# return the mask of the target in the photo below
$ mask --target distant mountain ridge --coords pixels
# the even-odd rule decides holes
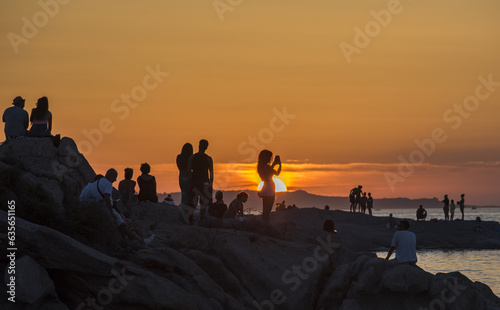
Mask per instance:
[[[337,209],[342,210],[348,210],[350,205],[348,197],[325,196],[309,193],[303,190],[298,190],[294,191],[282,192],[277,193],[276,203],[285,200],[286,206],[295,204],[298,208],[314,207],[322,209],[328,204],[331,210]],[[422,205],[426,208],[442,208],[441,200],[435,197],[431,198],[410,199],[408,198],[382,198],[378,199],[375,195],[374,200],[374,209],[415,209]],[[262,210],[262,203],[257,194],[257,191],[251,190],[239,190],[237,191],[223,191],[224,195],[224,202],[229,205],[239,192],[244,191],[249,194],[249,200],[245,205],[245,209],[258,210]],[[175,204],[180,203],[180,193],[170,193],[174,199]],[[169,193],[159,194],[160,202]],[[470,205],[466,203],[466,208],[479,207]],[[497,206],[480,206],[481,208],[490,207],[499,207]]]

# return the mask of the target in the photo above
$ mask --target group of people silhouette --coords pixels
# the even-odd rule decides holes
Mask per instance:
[[[447,221],[453,220],[456,207],[457,206],[458,205],[462,215],[461,220],[464,220],[464,214],[465,194],[461,194],[461,199],[456,203],[458,204],[456,205],[454,200],[452,198],[451,202],[447,194],[446,194],[441,202],[444,204],[443,208],[444,216],[445,216],[444,220]],[[425,221],[425,220],[427,216],[427,211],[422,207],[424,206],[420,205],[416,212],[417,221],[421,221],[419,220]],[[438,219],[433,219],[436,220]]]
[[[21,138],[25,137],[42,138],[47,137],[52,138],[55,146],[59,146],[60,135],[52,136],[52,114],[49,110],[49,105],[48,98],[44,96],[37,100],[35,108],[33,108],[30,116],[25,109],[25,99],[20,96],[18,96],[13,99],[12,105],[14,106],[8,108],[4,111],[2,119],[5,124],[4,130],[7,141],[14,138]],[[31,128],[28,130],[29,125],[31,122]]]
[[[453,220],[456,206],[455,202],[452,198],[451,202],[446,193],[442,202],[444,204],[443,209],[445,217],[445,220]],[[465,201],[464,198],[465,194],[461,194],[461,198],[457,203],[460,209],[462,216],[461,220],[464,220],[464,205]]]
[[[124,178],[119,184],[118,190],[121,196],[123,204],[126,204],[130,201],[137,199],[139,201],[145,201],[158,202],[157,189],[157,185],[155,177],[150,174],[151,170],[151,166],[147,163],[143,163],[140,167],[141,175],[137,178],[137,182],[132,180],[133,174],[133,168],[124,168]],[[139,187],[139,192],[136,199],[135,197],[135,187],[138,183]]]
[[[359,186],[352,189],[349,194],[350,208],[350,212],[359,212],[365,214],[367,209],[370,216],[372,215],[373,203],[373,198],[370,193],[366,194],[368,193],[362,191],[362,185],[357,185]]]
[[[179,186],[181,190],[181,203],[179,206],[179,221],[184,224],[192,225],[194,221],[194,210],[200,204],[200,221],[204,221],[208,211],[208,215],[219,219],[230,218],[243,217],[243,205],[248,199],[248,193],[244,192],[240,192],[232,202],[227,206],[223,200],[223,194],[220,190],[215,194],[216,202],[213,202],[213,187],[214,179],[213,160],[206,152],[210,143],[207,140],[203,139],[199,141],[198,152],[194,153],[193,147],[191,143],[185,143],[182,148],[181,153],[177,156],[176,161],[179,172]],[[275,196],[275,185],[272,179],[273,175],[279,175],[281,171],[281,160],[277,155],[272,162],[273,154],[270,150],[262,150],[259,155],[258,160],[257,171],[264,184],[262,189],[259,193],[259,197],[263,199],[263,207],[262,220],[268,222],[271,210],[274,204]]]

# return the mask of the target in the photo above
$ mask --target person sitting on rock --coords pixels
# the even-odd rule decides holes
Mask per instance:
[[[224,203],[223,198],[223,192],[221,191],[217,191],[215,195],[215,197],[216,201],[209,207],[208,212],[210,216],[217,218],[222,219],[224,215],[228,208],[226,204]]]
[[[276,203],[276,211],[286,211],[286,207],[284,199],[282,203]]]
[[[119,186],[119,191],[121,195],[124,206],[126,206],[128,202],[133,200],[134,198],[136,182],[132,180],[133,174],[133,169],[129,168],[125,168],[124,171],[124,180],[120,181]]]
[[[36,108],[33,108],[31,113],[30,120],[32,124],[28,134],[31,137],[43,138],[46,137],[52,138],[54,144],[57,148],[61,139],[59,134],[54,136],[51,132],[52,130],[52,114],[49,110],[48,105],[49,105],[47,97],[42,97],[38,99],[36,104]]]
[[[417,261],[416,248],[416,235],[412,232],[408,231],[409,227],[409,222],[405,220],[401,220],[398,226],[398,230],[394,233],[389,250],[386,259],[388,261],[395,249],[396,253],[396,261],[399,263],[403,263],[411,265],[416,265]]]
[[[164,198],[163,203],[168,205],[175,206],[175,203],[170,193],[169,195],[168,193],[167,197]]]
[[[156,192],[157,187],[156,180],[154,176],[150,175],[151,168],[149,164],[143,163],[140,168],[140,171],[143,173],[137,178],[137,182],[139,186],[139,193],[138,197],[139,201],[145,201],[158,202],[157,191]]]
[[[424,206],[420,205],[416,212],[417,221],[422,220],[424,222],[427,216],[427,211],[422,207]]]
[[[104,207],[103,209],[112,219],[122,233],[131,240],[135,240],[148,245],[154,238],[154,234],[150,237],[146,239],[141,238],[129,228],[125,221],[123,216],[115,209],[112,197],[113,189],[112,183],[116,181],[118,174],[116,170],[111,168],[107,171],[105,176],[98,175],[93,182],[88,184],[82,191],[79,198],[81,202],[92,203],[99,203]]]
[[[29,117],[28,112],[24,110],[25,104],[25,99],[19,96],[14,99],[12,104],[15,106],[5,109],[2,119],[5,124],[4,132],[7,140],[19,137],[27,136],[27,129],[29,125]]]
[[[224,213],[223,218],[226,219],[231,218],[235,218],[238,214],[240,218],[244,216],[243,209],[243,203],[247,202],[249,195],[245,192],[240,192],[237,196],[230,204],[226,212]]]
[[[341,246],[342,242],[340,238],[340,236],[335,228],[335,225],[333,220],[329,219],[325,219],[323,223],[322,230],[331,233],[334,237],[333,243],[332,241],[329,241],[333,248],[338,248]]]
[[[31,112],[30,121],[32,124],[29,134],[32,137],[52,137],[51,130],[52,132],[52,114],[49,110],[48,105],[48,97],[42,97],[38,99],[35,109],[34,107]]]

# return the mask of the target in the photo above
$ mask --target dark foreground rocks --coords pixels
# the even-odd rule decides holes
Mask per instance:
[[[486,285],[471,281],[459,273],[432,275],[417,267],[401,265],[375,257],[369,250],[386,249],[393,232],[385,230],[385,220],[342,212],[311,209],[297,209],[272,214],[271,225],[264,224],[256,217],[249,216],[245,222],[233,220],[211,221],[199,226],[184,226],[177,224],[178,208],[158,203],[137,203],[126,206],[126,211],[130,225],[145,236],[155,233],[156,237],[152,244],[145,246],[132,242],[118,242],[114,248],[99,251],[89,240],[80,242],[57,230],[22,219],[17,212],[15,227],[16,254],[7,251],[8,213],[0,210],[0,265],[6,286],[0,292],[0,309],[219,309],[434,309],[500,309],[500,301]],[[15,184],[1,183],[3,200],[21,200],[28,194],[15,185],[31,186],[42,199],[23,200],[24,205],[31,203],[32,211],[47,207],[48,203],[56,205],[63,219],[70,210],[82,187],[96,175],[70,139],[63,139],[58,149],[43,139],[32,142],[23,141],[0,146],[0,174],[9,176]],[[484,226],[483,233],[459,239],[470,223],[464,222],[450,226],[415,226],[420,245],[438,247],[439,243],[430,236],[432,230],[447,229],[453,231],[458,238],[441,240],[444,247],[469,247],[473,245],[494,248],[498,244],[492,223]],[[338,249],[335,236],[321,231],[322,221],[327,218],[334,220],[344,242]],[[15,262],[15,303],[8,301],[7,286],[10,280],[9,268]]]
[[[53,229],[17,219],[16,228],[17,251],[16,267],[17,294],[15,305],[6,301],[8,296],[2,291],[0,309],[319,309],[499,309],[500,301],[485,284],[474,283],[458,272],[433,275],[417,267],[402,265],[369,255],[358,254],[348,249],[335,249],[334,240],[326,233],[316,229],[316,237],[295,241],[286,240],[285,225],[266,226],[252,220],[242,223],[229,221],[221,223],[217,227],[185,226],[175,224],[176,208],[153,203],[142,203],[134,206],[130,217],[158,235],[150,246],[137,246],[132,250],[119,249],[114,256],[101,253]],[[7,227],[6,213],[0,210],[0,226]],[[6,278],[8,263],[2,253],[1,262]]]

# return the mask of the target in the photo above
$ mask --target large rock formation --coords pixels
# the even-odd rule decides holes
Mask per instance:
[[[17,175],[15,187],[17,190],[10,190],[9,197],[16,197],[17,194],[24,194],[22,191],[29,187],[34,188],[41,187],[50,198],[57,209],[62,210],[66,201],[70,200],[79,195],[84,186],[95,177],[95,173],[83,155],[79,153],[75,142],[70,138],[65,137],[61,141],[57,149],[50,138],[37,138],[13,139],[0,145],[0,169],[7,170],[13,170]]]
[[[104,253],[95,249],[92,243],[84,244],[54,229],[16,218],[16,304],[8,302],[5,290],[0,291],[0,309],[278,309],[492,309],[500,309],[500,301],[486,285],[472,282],[459,273],[432,275],[417,267],[396,264],[376,257],[372,254],[360,254],[352,250],[371,250],[385,246],[392,233],[377,227],[386,225],[375,218],[366,219],[349,213],[311,209],[273,213],[271,226],[251,217],[244,222],[230,220],[211,222],[204,226],[185,226],[177,224],[178,208],[157,203],[137,203],[126,206],[131,225],[144,235],[157,234],[154,242],[147,246],[128,242]],[[19,175],[14,179],[22,185],[32,181],[60,208],[68,208],[66,201],[73,201],[85,184],[95,176],[93,171],[70,139],[63,139],[59,148],[54,148],[50,141],[28,139],[12,141],[0,147],[0,169],[14,169]],[[331,234],[321,231],[321,223],[326,218],[333,218],[343,237],[343,246],[338,249]],[[1,253],[0,266],[7,284],[9,261],[6,254]],[[16,201],[24,192],[11,185],[9,196]],[[0,228],[8,225],[6,211],[0,211]],[[5,235],[0,236],[3,251]],[[375,234],[365,234],[368,229],[374,230]]]

